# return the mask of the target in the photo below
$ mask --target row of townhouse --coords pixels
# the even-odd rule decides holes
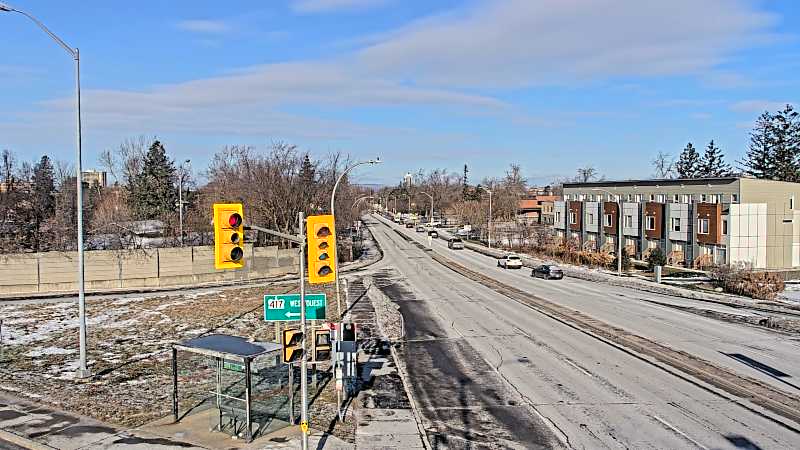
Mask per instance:
[[[554,201],[554,227],[558,238],[589,250],[607,250],[613,253],[616,248],[621,224],[623,243],[629,254],[642,259],[654,248],[659,248],[667,255],[668,264],[699,267],[715,264],[745,263],[754,268],[773,270],[796,270],[800,268],[800,204],[800,184],[740,177],[721,178],[613,181],[564,184],[563,200]]]

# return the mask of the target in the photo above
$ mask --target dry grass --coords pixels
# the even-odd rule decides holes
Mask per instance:
[[[767,300],[775,299],[785,288],[784,280],[776,274],[767,272],[757,272],[743,266],[731,266],[719,266],[712,269],[711,274],[715,283],[729,293],[746,296],[756,299]]]

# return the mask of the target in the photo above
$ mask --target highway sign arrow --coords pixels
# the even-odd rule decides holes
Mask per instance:
[[[300,316],[300,298],[299,294],[284,294],[280,295],[264,295],[264,319],[271,322],[278,321],[286,321],[299,320]],[[324,320],[326,317],[326,311],[327,301],[326,294],[323,293],[319,294],[305,294],[306,308],[306,316],[307,320]]]

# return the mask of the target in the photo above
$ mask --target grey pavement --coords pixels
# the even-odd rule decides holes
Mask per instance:
[[[499,447],[646,448],[800,448],[800,434],[785,427],[764,411],[745,409],[736,401],[684,376],[680,378],[649,361],[615,347],[527,307],[459,275],[429,258],[415,243],[428,244],[421,235],[373,219],[370,226],[386,257],[365,277],[380,286],[369,294],[386,296],[399,305],[406,325],[407,342],[398,350],[401,364],[412,378],[411,389],[424,420],[429,441],[450,446],[481,440]],[[798,373],[796,337],[716,320],[641,301],[636,298],[653,294],[578,280],[547,281],[531,279],[528,271],[505,271],[496,268],[494,260],[473,252],[448,250],[441,241],[434,241],[434,250],[470,268],[551,301],[567,305],[599,319],[712,360],[751,376],[759,376],[788,391]],[[737,353],[765,363],[761,368],[777,366],[787,375],[781,381],[729,356]],[[416,242],[409,242],[400,233]]]

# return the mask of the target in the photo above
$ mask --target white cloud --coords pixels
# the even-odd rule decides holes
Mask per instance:
[[[774,112],[782,109],[788,104],[794,104],[790,101],[774,101],[759,99],[754,100],[746,100],[733,103],[730,107],[731,110],[735,112],[754,113],[760,113],[766,111]]]
[[[621,76],[656,76],[701,73],[713,68],[735,50],[770,38],[768,31],[776,19],[772,15],[754,10],[750,2],[723,0],[673,0],[666,2],[631,0],[511,0],[505,1],[495,0],[482,3],[462,13],[424,19],[394,33],[383,41],[360,51],[360,62],[375,73],[390,74],[423,83],[477,87],[517,87],[548,83],[567,83]]]
[[[185,20],[177,22],[175,26],[181,30],[198,33],[213,34],[220,34],[225,33],[231,30],[230,25],[223,21],[217,20],[205,20],[200,19],[196,20]]]
[[[371,8],[385,4],[387,0],[295,0],[292,4],[292,9],[299,13],[317,13],[347,10],[347,11],[360,10]]]

